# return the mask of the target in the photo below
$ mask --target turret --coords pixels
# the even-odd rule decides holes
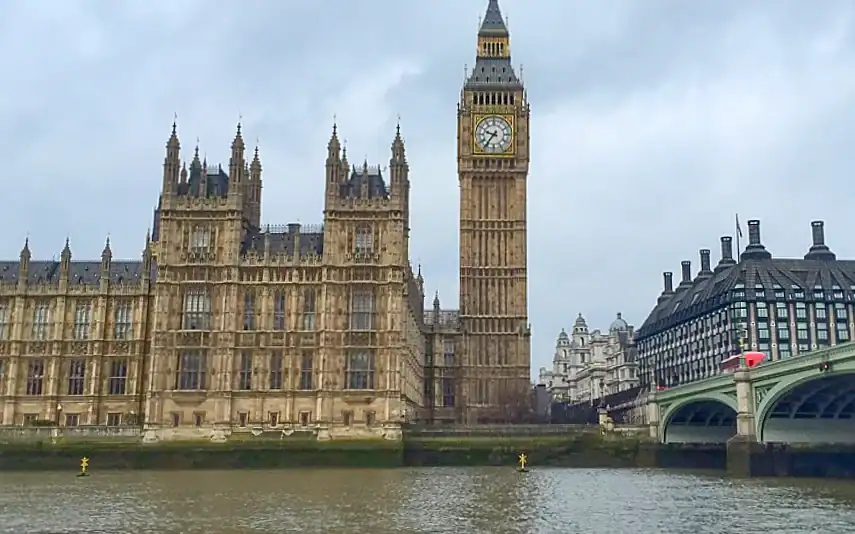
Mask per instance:
[[[245,190],[244,197],[244,209],[246,217],[250,223],[256,228],[260,228],[261,212],[262,174],[262,166],[259,154],[259,149],[256,145],[254,152],[253,159],[245,171],[248,177],[244,186]]]
[[[69,239],[67,238],[63,249],[61,253],[60,262],[60,277],[59,281],[61,290],[64,290],[67,286],[69,281],[72,252],[71,254]]]
[[[236,134],[231,146],[231,156],[229,162],[229,194],[242,194],[241,184],[244,182],[244,170],[246,165],[245,158],[245,144],[241,132],[241,125],[239,122],[236,129]]]
[[[391,156],[389,164],[390,174],[390,195],[393,201],[397,202],[401,208],[405,213],[405,216],[408,220],[409,194],[409,185],[408,174],[409,168],[407,163],[404,143],[400,133],[400,124],[396,126],[396,134],[391,146]]]
[[[166,145],[166,154],[164,162],[162,189],[162,195],[169,195],[174,194],[177,190],[178,183],[181,165],[180,158],[180,145],[177,134],[177,122],[173,122],[171,134]]]
[[[27,282],[31,257],[31,253],[28,242],[28,238],[26,238],[24,245],[20,253],[20,257],[18,275],[18,284],[19,288],[26,286]]]
[[[342,151],[340,142],[337,133],[337,124],[334,123],[328,147],[325,178],[326,183],[325,187],[327,202],[329,203],[338,196],[343,178],[346,174],[348,170],[345,156],[344,166],[342,166]]]
[[[100,284],[102,289],[106,289],[109,283],[109,277],[112,258],[112,254],[110,242],[110,238],[108,236],[101,256],[100,277]]]

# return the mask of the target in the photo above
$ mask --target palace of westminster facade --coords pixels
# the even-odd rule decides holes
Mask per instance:
[[[118,425],[139,424],[166,431],[255,428],[326,428],[333,432],[382,432],[405,419],[432,422],[472,422],[485,419],[510,396],[530,389],[530,329],[527,318],[526,187],[529,155],[529,107],[522,84],[511,67],[509,35],[496,0],[490,0],[478,37],[478,55],[458,105],[458,158],[460,190],[460,310],[440,310],[438,296],[426,311],[423,277],[409,263],[410,180],[405,148],[399,130],[393,138],[389,166],[350,165],[334,125],[326,156],[324,220],[320,227],[261,224],[262,166],[258,151],[247,150],[238,125],[227,167],[200,162],[198,146],[190,163],[182,161],[176,125],[166,145],[161,194],[141,261],[113,261],[108,239],[99,262],[74,260],[68,241],[57,262],[32,259],[28,242],[17,261],[0,262],[0,424]]]

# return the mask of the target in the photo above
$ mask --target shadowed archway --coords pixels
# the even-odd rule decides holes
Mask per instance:
[[[663,432],[663,443],[725,443],[736,434],[736,412],[731,406],[716,400],[705,399],[686,403],[675,410],[664,423]]]
[[[801,443],[855,443],[855,373],[827,373],[799,383],[781,393],[776,399],[772,399],[765,415],[759,426],[759,439],[764,442]]]

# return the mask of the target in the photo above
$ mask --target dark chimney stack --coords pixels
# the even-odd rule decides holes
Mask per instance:
[[[658,298],[657,304],[660,304],[667,300],[674,294],[673,283],[673,273],[669,272],[663,272],[663,290],[662,294]]]
[[[824,222],[820,220],[811,222],[812,228],[812,242],[813,246],[825,246],[824,226]]]
[[[749,220],[747,224],[748,224],[748,229],[749,241],[748,245],[761,245],[760,224],[760,220]]]
[[[749,243],[745,250],[741,255],[741,260],[762,260],[771,259],[771,254],[766,250],[761,241],[760,224],[760,220],[749,220],[748,225]]]
[[[691,277],[691,261],[687,260],[681,261],[681,272],[682,276],[681,279],[681,283],[679,284],[678,289],[682,287],[683,288],[690,286],[692,284]]]
[[[729,261],[733,261],[732,237],[728,236],[723,236],[720,238],[721,244],[721,262]]]
[[[804,258],[808,260],[832,261],[836,259],[836,256],[825,243],[824,226],[824,222],[820,220],[811,222],[812,230],[812,245]]]
[[[712,274],[710,256],[712,252],[708,249],[702,249],[699,251],[700,261],[700,269],[699,276],[703,276],[705,277]]]
[[[736,263],[733,256],[733,241],[731,236],[723,236],[720,238],[721,246],[721,257],[716,267],[715,272],[719,272],[724,269]]]

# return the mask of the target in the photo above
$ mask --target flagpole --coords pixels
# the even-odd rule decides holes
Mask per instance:
[[[739,262],[741,255],[741,230],[739,222],[738,214],[735,215],[736,243],[736,261]]]

